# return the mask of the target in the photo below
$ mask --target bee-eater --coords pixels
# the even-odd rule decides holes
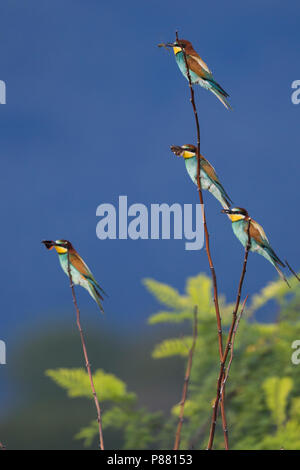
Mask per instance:
[[[238,207],[230,209],[223,209],[222,212],[228,214],[228,215],[232,223],[233,232],[245,248],[248,242],[248,224],[250,224],[249,229],[250,243],[251,241],[250,251],[256,252],[266,258],[275,268],[282,279],[289,285],[287,280],[279,267],[287,267],[278,257],[271,246],[263,229],[257,222],[250,218],[248,213],[245,209]]]
[[[88,267],[69,241],[65,240],[58,240],[54,241],[50,240],[44,240],[42,242],[48,250],[55,249],[58,254],[60,263],[63,270],[69,278],[68,262],[70,269],[72,282],[85,288],[97,303],[101,311],[104,312],[101,302],[104,300],[99,291],[105,294],[104,290],[99,285]]]
[[[214,79],[212,73],[206,64],[194,49],[190,41],[184,39],[180,39],[172,43],[168,43],[164,46],[172,47],[175,55],[176,62],[184,76],[188,79],[187,70],[183,50],[184,49],[188,65],[191,81],[194,84],[199,84],[199,85],[215,94],[218,99],[222,102],[227,109],[231,108],[226,99],[230,96],[228,94]]]
[[[224,209],[229,209],[231,200],[220,182],[215,170],[209,162],[200,154],[200,178],[201,188],[210,192],[221,204]],[[186,169],[193,182],[197,185],[197,149],[194,145],[175,146],[171,146],[172,151],[175,155],[184,157]]]

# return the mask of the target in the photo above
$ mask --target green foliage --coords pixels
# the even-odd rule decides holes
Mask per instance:
[[[156,359],[174,356],[180,356],[184,357],[188,356],[189,350],[192,344],[192,337],[185,337],[166,340],[157,345],[152,353],[152,357]]]
[[[185,310],[187,311],[177,311],[174,313],[166,311],[161,311],[157,313],[152,315],[148,320],[149,324],[168,323],[181,323],[186,320],[192,319],[192,315],[190,310]]]
[[[167,285],[151,279],[145,279],[144,284],[151,294],[165,307],[172,310],[163,310],[151,315],[148,321],[149,324],[168,323],[181,323],[187,320],[192,321],[194,307],[198,306],[198,317],[206,322],[213,323],[215,316],[214,306],[212,302],[212,283],[210,278],[204,274],[200,274],[197,276],[188,278],[185,289],[185,294],[181,295],[177,290]],[[222,306],[224,324],[228,324],[230,320],[230,316],[234,308],[233,304],[226,304],[225,297],[220,295],[219,300],[221,308]]]
[[[277,300],[280,305],[283,305],[288,295],[291,291],[287,284],[283,282],[280,279],[276,281],[271,282],[260,291],[260,293],[256,294],[252,297],[251,308],[250,306],[249,311],[253,312],[257,310],[263,306],[269,301],[273,299]],[[298,285],[298,280],[294,277],[289,278],[289,283],[294,291]]]
[[[162,303],[168,307],[181,310],[180,309],[188,307],[188,300],[184,296],[180,296],[179,292],[175,289],[165,284],[149,279],[144,279],[144,283],[149,291]]]
[[[226,405],[231,447],[237,449],[300,449],[300,376],[296,366],[291,363],[291,344],[296,339],[300,339],[300,297],[298,281],[290,277],[291,290],[280,280],[270,283],[257,294],[248,300],[248,306],[240,323],[235,343],[234,358],[226,389]],[[212,286],[210,278],[203,274],[187,280],[185,292],[182,296],[176,291],[177,301],[172,303],[161,294],[160,289],[161,284],[155,284],[155,289],[149,290],[167,310],[151,316],[149,323],[170,323],[179,324],[187,320],[192,330],[193,308],[196,304],[199,310],[198,339],[194,356],[188,398],[185,408],[185,421],[182,432],[182,448],[204,448],[207,442],[211,413],[219,367],[216,321],[212,295]],[[184,347],[185,341],[180,337],[167,339],[154,348],[153,357],[187,356],[188,347]],[[265,324],[254,322],[256,312],[270,302],[277,322]],[[228,326],[231,321],[232,304],[226,304],[226,300],[220,296],[223,326]],[[219,419],[215,443],[217,448],[223,448],[223,437]],[[176,425],[174,418],[179,412],[179,405],[174,405],[166,429]],[[172,442],[165,434],[164,446],[171,446]],[[152,286],[153,281],[147,280],[146,287]],[[168,287],[163,284],[165,293]]]
[[[189,400],[187,399],[185,403],[184,412],[185,419],[186,418],[191,417],[198,409],[197,404],[191,400]],[[179,403],[172,408],[172,414],[177,417],[179,417],[180,410],[181,406]]]
[[[300,449],[300,376],[298,368],[291,361],[291,356],[294,351],[291,346],[295,339],[300,339],[300,295],[298,282],[290,277],[291,290],[280,280],[269,284],[249,300],[238,330],[234,346],[234,358],[226,388],[226,405],[231,449]],[[172,331],[178,327],[178,337],[167,338],[154,347],[152,355],[156,360],[166,358],[161,367],[168,367],[168,358],[177,357],[185,366],[192,336],[182,336],[183,328],[192,331],[194,306],[198,305],[198,335],[189,386],[189,392],[185,407],[185,420],[182,430],[181,449],[206,447],[219,367],[218,341],[211,279],[204,274],[187,279],[184,295],[166,284],[149,279],[144,281],[146,287],[164,308],[149,318],[149,324],[174,324]],[[170,416],[163,420],[161,413],[150,413],[144,409],[138,408],[136,395],[128,392],[125,384],[119,378],[98,370],[94,376],[97,391],[101,402],[107,401],[103,415],[103,429],[116,429],[123,434],[123,449],[172,448],[180,405],[170,402]],[[91,397],[89,382],[85,371],[78,369],[60,369],[55,371],[47,371],[47,375],[67,391],[70,397]],[[227,303],[225,297],[219,296],[224,336],[231,322],[233,304]],[[76,439],[83,439],[87,447],[92,444],[97,434],[97,422],[92,422],[77,434]],[[260,309],[267,304],[273,308],[275,322],[266,324],[254,321]],[[215,448],[223,449],[223,435],[219,419],[216,431]],[[178,379],[183,384],[184,370]]]
[[[271,412],[274,422],[278,428],[282,426],[286,418],[286,413],[287,399],[290,392],[293,386],[293,380],[289,377],[284,377],[280,379],[279,377],[270,377],[263,382],[263,388],[265,392],[266,398],[266,403]]]
[[[257,447],[259,449],[277,449],[281,448],[289,450],[299,449],[300,421],[300,398],[295,398],[291,400],[290,410],[288,410],[288,398],[294,386],[293,380],[289,377],[277,378],[279,377],[270,377],[263,382],[263,387],[265,394],[266,403],[271,413],[276,428],[275,432],[270,435],[265,436],[261,442]]]
[[[124,440],[123,449],[134,449],[136,450],[145,449],[155,442],[157,434],[161,427],[161,413],[149,413],[144,408],[137,410],[132,406],[122,407],[118,406],[114,406],[103,414],[102,425],[104,430],[110,427],[119,430],[123,431]],[[77,439],[83,439],[86,447],[91,446],[95,438],[98,434],[98,425],[96,421],[92,421],[89,426],[82,428],[80,432],[74,437]]]
[[[87,372],[83,369],[65,369],[61,368],[56,370],[46,370],[46,375],[53,379],[58,385],[65,389],[70,397],[84,397],[93,399],[91,391],[90,381]],[[126,384],[112,374],[108,374],[101,370],[97,370],[93,375],[93,380],[96,392],[101,397],[101,401],[109,400],[114,402],[118,402],[124,400],[135,400],[135,394],[129,394],[126,389]]]
[[[125,383],[112,374],[108,374],[101,370],[97,370],[93,375],[93,379],[96,392],[101,403],[108,401],[111,406],[105,409],[102,418],[103,429],[110,427],[122,431],[124,439],[124,448],[130,449],[142,449],[146,448],[156,440],[157,433],[161,425],[161,413],[149,413],[143,409],[137,409],[137,399],[135,393],[129,393]],[[76,397],[93,398],[88,375],[84,369],[59,369],[55,370],[47,370],[46,375],[67,391],[69,397],[75,398]],[[98,434],[98,424],[95,419],[87,426],[81,429],[75,436],[76,439],[83,439],[86,446],[91,446]]]

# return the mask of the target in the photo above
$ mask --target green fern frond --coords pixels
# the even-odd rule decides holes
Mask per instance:
[[[198,412],[199,407],[198,404],[191,400],[186,400],[184,408],[184,415],[185,417],[189,417],[193,416],[196,412]],[[180,412],[181,407],[180,403],[179,403],[172,408],[172,413],[173,415],[178,417]]]
[[[128,421],[128,411],[118,406],[114,406],[103,413],[102,418],[102,425],[103,429],[110,427],[117,429],[123,429],[126,425]],[[93,420],[89,425],[83,428],[75,435],[75,439],[79,440],[82,439],[84,440],[84,446],[88,447],[92,444],[94,439],[98,434],[98,425],[97,421]]]
[[[293,387],[293,380],[289,377],[285,377],[281,378],[277,377],[270,377],[264,381],[263,386],[266,398],[266,403],[272,414],[274,422],[278,427],[282,426],[286,419],[286,411],[288,396]]]
[[[297,421],[300,425],[300,397],[297,397],[293,399],[291,405],[291,409],[290,414],[291,416],[296,418]]]
[[[181,338],[167,339],[155,346],[154,350],[152,353],[152,357],[156,359],[169,357],[176,356],[180,356],[184,357],[188,356],[189,350],[192,344],[193,338],[190,336],[186,336]]]
[[[94,439],[98,433],[98,425],[97,421],[93,420],[90,424],[90,425],[83,428],[75,435],[75,439],[80,440],[82,439],[85,442],[83,443],[85,447],[90,447],[93,443]]]
[[[161,426],[161,422],[162,416],[160,412],[150,413],[143,409],[136,410],[132,407],[128,408],[123,408],[116,406],[104,412],[102,420],[103,429],[110,427],[115,429],[122,430],[124,434],[124,449],[146,449],[156,438],[158,428]],[[74,437],[77,439],[84,439],[84,446],[90,446],[98,434],[98,430],[97,421],[92,421],[90,425],[81,429],[79,433]]]
[[[161,303],[171,308],[177,309],[181,310],[189,305],[189,299],[184,296],[181,296],[177,290],[164,283],[161,283],[152,279],[144,279],[143,282],[146,287],[154,296]]]
[[[44,373],[61,387],[65,389],[70,397],[80,397],[93,398],[92,396],[90,382],[87,372],[83,369],[62,369],[48,370]],[[93,375],[93,379],[96,391],[101,401],[109,400],[110,401],[117,402],[125,399],[129,401],[135,399],[135,395],[127,392],[125,383],[112,374],[105,373],[103,370],[98,369]]]
[[[211,314],[214,312],[212,300],[212,282],[210,278],[205,274],[200,274],[197,276],[188,278],[186,286],[186,291],[188,296],[190,300],[191,305],[197,305],[199,314]]]
[[[150,316],[148,320],[148,323],[152,325],[154,324],[163,323],[181,323],[185,321],[186,320],[192,320],[193,318],[193,313],[191,309],[189,310],[184,311],[180,311],[173,313],[174,312],[161,311],[157,313]]]
[[[269,283],[263,288],[261,290],[258,294],[253,295],[251,300],[251,304],[249,309],[251,313],[252,313],[260,308],[265,305],[268,301],[272,299],[276,299],[280,304],[287,294],[291,294],[299,285],[299,281],[292,275],[288,280],[291,287],[291,290],[287,284],[280,279]]]

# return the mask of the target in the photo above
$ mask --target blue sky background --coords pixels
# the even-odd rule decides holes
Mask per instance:
[[[174,157],[169,150],[170,144],[195,143],[195,128],[187,83],[177,68],[173,55],[156,47],[159,42],[173,40],[177,28],[181,37],[189,39],[213,71],[215,78],[229,92],[234,112],[228,112],[213,95],[198,87],[196,93],[201,130],[201,150],[215,167],[225,187],[236,204],[246,207],[254,218],[263,225],[275,250],[280,257],[289,259],[296,269],[300,268],[298,236],[300,225],[298,214],[299,182],[299,129],[300,107],[291,103],[291,83],[299,77],[299,5],[295,2],[266,1],[190,2],[186,4],[176,0],[143,2],[55,1],[1,1],[0,55],[1,59],[0,78],[7,83],[7,104],[0,107],[1,185],[1,321],[0,338],[6,341],[9,348],[18,337],[35,326],[61,318],[74,320],[68,280],[60,269],[56,254],[46,251],[40,243],[42,239],[65,238],[71,240],[110,296],[105,302],[106,317],[100,317],[96,306],[84,290],[77,291],[81,308],[86,313],[85,322],[96,322],[98,327],[131,328],[142,327],[147,319],[158,307],[141,283],[143,277],[153,277],[183,290],[187,276],[209,271],[205,252],[184,251],[184,241],[101,241],[96,238],[96,207],[105,202],[117,204],[119,195],[127,195],[129,203],[198,203],[197,191],[186,174],[183,161]],[[241,269],[242,247],[233,235],[230,224],[211,195],[206,193],[205,198],[212,251],[220,289],[230,301],[234,298]],[[252,294],[278,275],[263,258],[253,255],[250,259],[244,292]]]

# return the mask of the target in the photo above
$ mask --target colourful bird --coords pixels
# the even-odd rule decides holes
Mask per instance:
[[[69,271],[68,267],[70,267],[72,282],[85,288],[97,303],[101,311],[104,312],[101,302],[104,300],[100,292],[106,295],[104,291],[97,282],[87,265],[76,251],[71,243],[66,240],[58,240],[54,241],[48,240],[41,241],[49,251],[54,248],[58,254],[60,263],[63,270],[69,278]]]
[[[224,209],[229,209],[231,201],[232,202],[224,188],[220,182],[215,170],[209,162],[201,154],[200,159],[200,178],[201,188],[210,192],[221,204]],[[194,145],[175,146],[171,146],[171,150],[175,155],[184,157],[186,169],[193,182],[197,185],[197,149]]]
[[[250,243],[251,241],[250,251],[256,252],[266,258],[275,268],[282,279],[289,285],[288,281],[279,267],[287,267],[278,257],[272,248],[262,227],[257,222],[250,218],[248,211],[240,207],[236,207],[231,209],[223,209],[222,212],[228,214],[228,215],[232,223],[233,232],[245,248],[248,242],[248,226],[249,228]]]
[[[199,85],[215,94],[218,99],[222,102],[227,109],[232,108],[226,100],[229,96],[228,94],[214,79],[212,73],[206,64],[194,49],[190,41],[184,39],[180,39],[172,43],[168,43],[164,46],[172,47],[175,55],[176,62],[184,76],[188,79],[187,70],[183,50],[184,49],[188,65],[191,80],[193,84],[199,84]]]

